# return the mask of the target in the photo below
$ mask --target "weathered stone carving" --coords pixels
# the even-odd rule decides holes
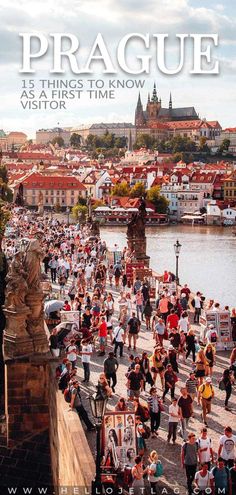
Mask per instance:
[[[6,277],[7,287],[5,305],[8,309],[11,309],[20,312],[24,311],[28,309],[25,303],[25,298],[27,293],[28,287],[26,280],[26,273],[23,266],[22,259],[22,253],[18,251],[15,255],[10,267],[9,271]]]
[[[40,243],[38,239],[31,239],[26,250],[24,262],[24,266],[27,274],[26,278],[29,290],[29,292],[41,291],[40,284],[41,262],[44,256]]]
[[[146,244],[145,225],[147,212],[146,211],[146,204],[144,198],[141,198],[139,209],[137,213],[133,214],[131,219],[127,226],[127,240],[128,246],[130,250],[133,254],[135,261],[143,261],[145,265],[149,266],[149,258],[146,254]]]
[[[33,353],[44,353],[48,351],[48,342],[44,326],[43,305],[44,295],[40,283],[40,275],[41,269],[40,264],[43,257],[43,252],[38,239],[31,239],[24,254],[20,253],[16,253],[11,265],[7,280],[5,309],[4,310],[7,321],[4,337],[4,347],[6,354],[10,357],[20,356]]]

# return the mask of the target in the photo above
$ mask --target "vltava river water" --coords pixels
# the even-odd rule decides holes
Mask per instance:
[[[181,284],[188,283],[190,288],[194,291],[200,290],[208,299],[211,298],[219,302],[223,305],[236,306],[236,236],[233,235],[231,228],[227,228],[200,226],[189,226],[177,225],[172,227],[149,228],[146,230],[147,240],[147,253],[150,257],[150,267],[159,273],[163,273],[164,269],[175,272],[175,261],[174,244],[177,238],[182,246],[179,259],[179,276]],[[106,241],[109,247],[113,247],[115,243],[122,249],[126,244],[126,227],[101,228],[101,238]]]

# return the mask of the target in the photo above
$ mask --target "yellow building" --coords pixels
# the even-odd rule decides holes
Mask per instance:
[[[235,201],[236,201],[236,171],[229,176],[225,179],[224,180],[224,200]]]

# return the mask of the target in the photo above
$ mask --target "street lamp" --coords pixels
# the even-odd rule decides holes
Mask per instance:
[[[89,397],[90,405],[93,417],[97,420],[96,425],[96,474],[94,479],[92,482],[92,495],[102,495],[101,468],[101,434],[102,420],[104,416],[108,399],[105,397],[98,391],[98,392],[94,394]]]
[[[69,226],[70,220],[70,207],[68,207],[66,208],[67,218],[67,226]]]
[[[174,247],[176,258],[176,282],[178,286],[179,284],[179,279],[178,268],[178,264],[179,256],[181,248],[181,245],[178,240],[177,240],[175,244],[174,243]]]

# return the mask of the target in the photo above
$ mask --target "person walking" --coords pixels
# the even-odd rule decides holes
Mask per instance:
[[[231,485],[230,472],[229,468],[226,466],[222,457],[218,457],[217,465],[216,466],[212,468],[211,473],[213,476],[213,487],[214,485],[213,491],[215,495],[219,495],[221,494],[228,495],[232,495]]]
[[[195,374],[198,379],[198,382],[200,386],[203,382],[203,378],[206,376],[207,364],[208,366],[208,361],[204,353],[204,349],[200,349],[197,354],[195,362],[195,368],[196,366],[195,373]]]
[[[214,478],[213,474],[209,471],[208,464],[206,463],[201,463],[200,468],[200,470],[196,472],[194,479],[194,482],[197,489],[199,495],[204,495],[207,493],[212,493],[213,491],[214,484],[213,482]]]
[[[207,430],[206,426],[201,429],[201,436],[197,439],[198,445],[198,449],[199,463],[202,464],[207,464],[208,470],[210,470],[211,466],[211,461],[213,464],[214,460],[214,454],[212,446],[212,441],[210,437],[208,437]]]
[[[221,436],[219,441],[218,456],[222,458],[224,462],[225,466],[229,467],[229,468],[233,467],[234,461],[236,457],[236,435],[234,435],[231,426],[227,426],[224,430],[224,435]]]
[[[147,400],[150,416],[151,428],[151,432],[153,439],[157,434],[158,436],[158,430],[160,426],[161,416],[161,412],[163,409],[162,403],[160,399],[157,395],[157,391],[156,387],[152,386],[149,393],[150,394]]]
[[[188,393],[186,387],[182,387],[180,390],[181,394],[178,400],[179,413],[180,417],[181,427],[180,434],[183,438],[185,441],[187,438],[187,429],[189,421],[193,413],[193,403],[192,399]]]
[[[133,349],[136,350],[136,347],[137,337],[140,330],[140,323],[139,319],[135,316],[135,312],[132,312],[132,315],[128,322],[127,326],[128,338],[128,350],[132,349],[131,348],[131,343],[133,338]]]
[[[138,290],[135,296],[135,300],[137,316],[138,319],[143,320],[143,301],[144,303],[143,295],[141,291],[142,290]]]
[[[196,441],[196,437],[194,433],[189,433],[188,435],[188,439],[183,445],[181,451],[181,463],[183,468],[185,469],[187,481],[188,495],[192,495],[193,491],[192,485],[194,480],[197,468],[197,464],[198,460],[197,457],[198,449],[198,445]]]
[[[103,366],[104,364],[104,372],[109,385],[112,389],[112,390],[115,394],[115,387],[117,383],[117,375],[116,375],[119,365],[116,357],[113,352],[109,352],[108,356],[104,361]],[[112,379],[112,383],[111,385],[111,381]]]
[[[167,367],[164,373],[165,386],[162,398],[163,402],[165,401],[165,397],[169,390],[170,390],[171,395],[171,399],[173,399],[175,394],[175,384],[177,380],[177,377],[175,372],[174,372],[171,364],[167,364]]]
[[[83,382],[87,382],[88,383],[90,379],[90,360],[93,350],[90,340],[90,338],[88,339],[83,339],[81,342],[81,352],[80,350],[81,359],[84,371],[84,377]]]
[[[169,407],[169,411],[168,409],[169,414],[168,423],[168,431],[167,442],[169,443],[172,437],[173,443],[174,445],[176,442],[177,433],[177,429],[180,418],[179,410],[176,397],[174,397],[173,396],[171,405]]]
[[[157,345],[159,344],[162,348],[166,327],[164,320],[161,318],[160,317],[154,327],[154,338],[156,339],[156,343]]]
[[[233,372],[233,371],[229,369],[225,369],[223,372],[221,379],[219,382],[219,386],[220,390],[224,390],[226,394],[224,403],[225,409],[225,410],[230,411],[232,410],[228,407],[228,403],[232,393],[232,384],[234,383]]]
[[[191,397],[193,401],[194,403],[194,401],[197,396],[198,380],[196,379],[195,372],[193,371],[191,371],[185,383],[186,388],[188,393]]]
[[[149,461],[150,463],[148,473],[148,480],[150,484],[151,492],[152,495],[156,495],[159,493],[158,486],[158,479],[163,473],[163,467],[161,462],[158,458],[158,453],[154,450],[150,453],[149,457]]]
[[[202,303],[201,298],[201,294],[198,290],[193,300],[195,302],[191,304],[193,305],[195,310],[194,313],[194,323],[198,325],[199,325],[199,319],[200,319]]]
[[[146,328],[147,330],[151,330],[150,321],[151,321],[152,311],[152,306],[150,302],[150,301],[149,297],[145,302],[145,304],[143,310],[143,314],[145,317],[146,324]]]
[[[198,389],[198,404],[202,406],[202,412],[201,416],[203,421],[206,426],[208,426],[207,421],[207,417],[206,419],[207,414],[210,414],[211,410],[211,406],[212,400],[214,397],[214,390],[212,384],[211,378],[207,377],[205,381],[205,383],[201,384]]]
[[[144,475],[148,473],[148,467],[144,468],[142,460],[142,456],[139,455],[135,457],[135,464],[132,468],[132,494],[135,495],[139,495],[143,492],[144,488]]]
[[[140,395],[141,390],[142,391],[144,387],[144,383],[143,376],[140,370],[140,365],[136,364],[134,368],[134,369],[129,372],[128,377],[127,386],[129,399],[133,399],[135,396],[137,399]]]
[[[192,351],[192,358],[193,364],[195,361],[195,335],[194,330],[190,328],[186,336],[186,350],[187,348],[186,356],[186,360]]]
[[[118,348],[120,351],[120,357],[123,357],[123,352],[125,333],[123,327],[122,321],[120,321],[119,326],[116,326],[113,333],[114,354],[115,358],[116,357]]]

